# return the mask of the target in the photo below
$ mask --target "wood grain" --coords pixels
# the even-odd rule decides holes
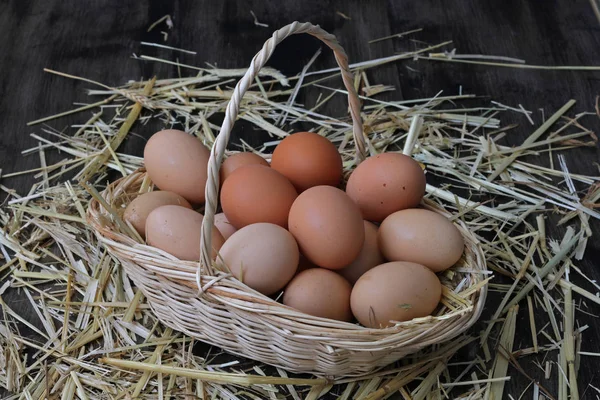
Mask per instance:
[[[172,15],[174,25],[165,44],[196,51],[198,55],[178,54],[182,62],[199,66],[209,63],[223,67],[245,67],[273,30],[295,20],[312,22],[337,35],[353,63],[416,48],[415,39],[433,44],[449,39],[461,54],[491,54],[525,59],[530,64],[553,65],[600,65],[600,27],[588,0],[547,0],[543,2],[515,0],[460,0],[381,1],[321,0],[266,2],[256,0],[208,1],[183,0],[126,2],[115,0],[84,2],[77,0],[2,0],[0,4],[0,127],[0,167],[5,173],[38,167],[37,156],[21,157],[19,152],[36,144],[28,135],[40,127],[27,128],[26,122],[72,108],[73,103],[90,101],[85,91],[90,85],[43,73],[45,67],[87,77],[111,85],[117,85],[131,79],[177,76],[177,69],[169,65],[139,61],[130,57],[135,53],[174,58],[172,51],[154,48],[141,48],[140,41],[163,43],[161,31],[164,25],[147,33],[150,24],[166,14]],[[368,72],[370,81],[397,87],[395,91],[382,95],[384,99],[408,99],[435,95],[441,90],[448,95],[460,91],[480,95],[479,104],[492,100],[534,111],[533,118],[538,126],[542,121],[542,110],[547,117],[572,98],[577,101],[573,112],[592,111],[600,90],[600,72],[522,70],[461,64],[411,60],[385,66]],[[289,75],[297,73],[320,46],[316,39],[299,35],[278,48],[270,65]],[[566,151],[567,164],[572,172],[598,175],[599,147]],[[595,235],[580,265],[592,279],[600,280],[600,223],[592,221]],[[595,398],[589,383],[600,385],[597,360],[583,356],[579,372],[581,399]],[[600,352],[600,322],[597,317],[578,312],[578,324],[592,327],[583,333],[582,351]],[[557,371],[546,381],[536,363],[543,363],[544,355],[519,359],[523,369],[552,393],[557,393]],[[503,144],[519,144],[536,129],[520,116],[506,112],[502,118],[505,124],[518,123],[520,127],[509,132]],[[152,134],[151,128],[135,125],[121,150],[140,155],[146,139]],[[518,320],[515,349],[531,346],[531,337],[526,307],[522,307]],[[518,398],[531,381],[511,367],[505,393]],[[39,322],[16,291],[5,294],[5,300],[35,324]],[[422,32],[403,39],[392,39],[368,45],[367,40],[422,27]],[[30,176],[5,180],[1,182],[24,195],[32,182]],[[90,114],[71,116],[49,124],[60,131],[87,118]],[[336,115],[346,112],[345,98],[338,96],[321,111]],[[254,141],[262,139],[247,125],[240,124],[233,133]],[[333,67],[333,58],[325,51],[316,61],[314,68]],[[298,100],[309,105],[314,103],[317,91],[313,87]],[[473,359],[475,347],[463,349],[459,359]],[[589,116],[586,124],[598,132],[600,125],[597,117]],[[254,12],[266,28],[254,25],[250,10]],[[491,314],[498,299],[492,295],[487,308]],[[562,236],[563,229],[554,228],[548,233],[557,238]],[[600,308],[590,305],[586,312],[597,315]],[[557,352],[550,352],[547,360],[557,360]],[[549,163],[545,157],[534,162]],[[326,84],[340,86],[339,81]]]

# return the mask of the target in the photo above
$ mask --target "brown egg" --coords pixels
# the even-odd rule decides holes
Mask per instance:
[[[361,252],[355,260],[349,265],[340,270],[338,272],[352,284],[354,284],[364,273],[378,265],[383,264],[385,261],[381,252],[378,246],[377,236],[378,228],[376,225],[368,221],[364,221],[365,237]]]
[[[318,266],[330,269],[340,269],[351,263],[359,254],[362,248],[365,233],[363,221],[356,204],[341,190],[330,186],[316,186],[301,193],[293,204],[289,214],[289,229],[296,239],[303,255]]]
[[[200,242],[201,228],[203,217],[200,213],[184,207],[173,205],[166,205],[157,208],[148,215],[146,222],[146,239],[148,244],[158,248],[182,260],[198,261],[200,257]],[[223,244],[225,240],[217,228],[213,228],[212,235],[212,245],[213,251],[212,258],[215,259],[216,254]]]
[[[291,234],[286,230],[278,225],[267,223],[258,223],[243,227],[232,235],[225,243],[220,250],[220,257],[235,277],[248,286],[266,295],[271,295],[282,289],[292,278],[297,270],[299,259],[299,251],[296,242]]]
[[[124,220],[129,221],[143,239],[145,236],[145,230],[146,220],[151,211],[163,205],[178,205],[190,209],[193,207],[181,196],[175,193],[167,191],[155,191],[141,194],[130,203],[125,210],[123,216]]]
[[[349,178],[346,189],[347,194],[358,204],[364,219],[376,222],[380,222],[395,211],[415,207],[419,204],[425,192],[426,182],[424,172],[418,163],[410,157],[399,153],[383,153],[364,160],[353,172]]]
[[[226,158],[220,168],[220,179],[221,185],[233,171],[243,166],[252,164],[256,164],[263,165],[268,167],[269,165],[267,161],[263,158],[253,153],[247,152],[240,153],[236,153]]]
[[[207,178],[207,166],[210,153],[209,149],[203,145],[200,140],[182,131],[171,129],[155,133],[147,143],[144,149],[144,163],[148,174],[154,184],[162,190],[172,191],[182,196],[191,203],[203,203],[205,199],[205,189]]]
[[[315,133],[307,132],[297,132],[283,139],[273,152],[271,163],[271,167],[286,176],[297,189],[299,193],[311,187],[322,185],[338,186],[341,180],[343,170],[341,157],[336,147],[327,139]]]
[[[381,328],[395,325],[392,321],[407,321],[412,319],[429,315],[434,311],[441,299],[441,283],[435,274],[427,268],[419,264],[408,262],[390,262],[378,266],[366,272],[355,284],[351,296],[351,307],[354,315],[362,325],[371,328]]]
[[[454,265],[460,258],[464,250],[464,239],[458,229],[443,215],[424,209],[407,209],[395,213],[386,218],[379,228],[378,239],[379,246],[385,258],[391,261],[410,261],[424,265],[435,272],[440,272]]]
[[[351,286],[343,277],[332,271],[320,268],[311,268],[300,273],[289,283],[284,292],[283,301],[284,304],[310,315],[342,321],[352,321],[352,313],[350,307]]]
[[[297,197],[297,193],[292,184],[282,175],[271,168],[261,165],[246,165],[234,171],[224,183],[221,191],[220,198],[223,211],[231,224],[238,229],[250,224],[262,222],[274,223],[287,229],[288,215],[292,204]]]
[[[227,218],[224,213],[219,213],[214,216],[214,224],[220,232],[226,241],[233,233],[234,233],[238,230],[227,220]]]

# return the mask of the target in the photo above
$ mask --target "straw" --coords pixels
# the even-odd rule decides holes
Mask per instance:
[[[592,152],[598,140],[583,126],[585,113],[570,115],[570,101],[517,147],[504,146],[501,137],[515,127],[501,125],[504,113],[513,113],[528,126],[530,114],[521,108],[481,102],[464,108],[462,102],[481,100],[463,93],[397,101],[383,101],[376,98],[381,87],[363,72],[389,62],[402,62],[449,44],[419,45],[415,51],[352,64],[358,87],[371,88],[362,95],[365,139],[370,153],[404,150],[424,166],[428,179],[426,206],[451,218],[468,240],[467,251],[459,264],[440,276],[444,289],[443,305],[434,316],[386,330],[373,330],[313,318],[283,307],[249,290],[242,284],[224,275],[199,277],[206,290],[201,301],[197,296],[196,263],[183,263],[144,244],[122,217],[123,206],[135,196],[152,188],[139,158],[120,152],[117,144],[132,133],[125,120],[137,106],[139,130],[152,121],[171,127],[177,121],[210,146],[220,128],[210,117],[224,111],[224,101],[233,97],[233,83],[249,69],[192,68],[201,75],[131,82],[117,88],[55,71],[48,72],[101,87],[88,92],[95,100],[44,120],[48,122],[81,112],[80,123],[63,132],[47,126],[32,134],[37,144],[22,155],[36,153],[41,166],[27,171],[3,171],[3,177],[32,173],[37,181],[23,196],[0,184],[8,199],[0,210],[0,347],[0,386],[24,398],[103,398],[191,396],[210,398],[318,398],[326,393],[343,399],[356,398],[481,398],[491,394],[508,396],[515,372],[526,377],[533,391],[549,398],[584,398],[593,390],[577,380],[579,358],[598,356],[585,347],[586,328],[576,319],[580,312],[598,314],[598,288],[579,259],[593,239],[590,219],[598,219],[599,177],[582,175],[558,156],[575,148]],[[319,108],[347,90],[338,89],[339,68],[311,72],[309,65],[301,76],[287,77],[274,70],[262,70],[259,81],[250,81],[247,95],[239,100],[239,112],[251,125],[278,137],[294,131],[294,123],[308,124],[339,147],[347,173],[355,164],[354,139],[348,114],[332,116],[321,113]],[[246,344],[256,340],[262,345],[245,345],[250,358],[270,356],[269,363],[291,360],[278,368],[224,354],[217,346],[200,355],[191,352],[198,327],[204,327],[207,339],[224,336],[223,349],[240,354],[233,334]],[[315,362],[337,366],[344,349],[362,356],[350,366],[371,365],[349,377],[299,375],[281,368],[313,368]],[[162,311],[151,293],[156,292],[165,301],[206,305],[172,331],[173,307]],[[463,327],[475,322],[485,300],[481,294],[486,286],[507,301],[490,304],[478,327],[459,337],[452,321]],[[544,380],[534,381],[525,374],[525,364],[539,363],[547,379],[558,379],[558,392],[550,393]],[[29,321],[6,301],[5,293],[17,290],[33,316]],[[514,340],[514,326],[517,317],[527,318],[532,343]],[[394,337],[423,348],[410,355],[392,352]],[[322,93],[313,109],[301,105],[306,87]],[[253,148],[242,142],[241,147],[268,159],[273,143]],[[380,361],[385,368],[376,370],[361,354],[390,355]],[[127,173],[127,177],[106,187],[109,170]],[[547,160],[548,154],[559,161],[547,168],[521,159]],[[491,53],[454,62],[502,59]],[[148,62],[168,62],[184,69],[178,61],[142,57]],[[87,181],[67,181],[68,173],[82,178],[86,169]],[[316,353],[304,344],[324,340]],[[557,219],[567,230],[565,236],[557,236]],[[61,155],[55,164],[48,163],[50,153]],[[269,329],[255,329],[260,318]],[[234,143],[224,153],[239,151]],[[297,82],[293,89],[277,86]],[[550,210],[559,217],[545,219]],[[460,358],[453,357],[465,345]],[[227,328],[217,332],[219,322]],[[158,23],[171,21],[166,15]]]

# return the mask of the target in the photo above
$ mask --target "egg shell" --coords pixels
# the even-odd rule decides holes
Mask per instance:
[[[184,207],[173,205],[166,205],[154,209],[148,216],[146,222],[146,239],[148,244],[158,248],[182,260],[197,261],[200,259],[200,240],[203,215],[193,210]],[[211,244],[213,249],[212,258],[215,259],[218,251],[225,241],[223,237],[217,228],[213,227]]]
[[[192,210],[190,203],[181,196],[175,193],[168,191],[154,191],[150,192],[144,193],[135,198],[126,208],[123,215],[124,220],[129,221],[143,239],[145,236],[145,230],[146,220],[151,211],[159,207],[165,205],[178,205]]]
[[[342,321],[352,321],[352,316],[350,305],[351,285],[342,277],[333,271],[321,268],[311,268],[300,273],[289,283],[284,292],[283,303],[298,310],[310,315]]]
[[[222,209],[230,223],[238,229],[251,224],[262,222],[272,223],[287,228],[289,211],[297,196],[295,188],[283,175],[269,167],[261,165],[246,165],[234,171],[223,184],[220,196]]]
[[[224,181],[228,178],[231,173],[242,166],[256,164],[263,165],[268,167],[269,163],[263,158],[256,154],[248,152],[243,152],[241,153],[237,153],[230,156],[225,159],[220,168],[220,181],[222,186]]]
[[[258,223],[243,227],[236,232],[225,242],[220,251],[220,257],[235,277],[248,286],[266,295],[271,295],[282,289],[292,278],[296,272],[299,261],[299,252],[297,244],[292,235],[285,229],[277,225],[268,223]]]
[[[336,147],[327,138],[311,132],[298,132],[284,138],[274,150],[271,161],[271,167],[287,177],[297,189],[299,193],[311,187],[322,185],[338,186],[341,180],[343,171],[342,159]]]
[[[155,185],[162,190],[172,191],[182,196],[190,202],[196,204],[203,203],[205,199],[205,189],[207,178],[207,167],[210,151],[200,140],[182,131],[170,129],[157,132],[149,140],[144,149],[144,163],[148,174]]]
[[[395,211],[416,207],[422,199],[425,192],[426,182],[424,172],[418,163],[410,157],[399,153],[383,153],[366,159],[352,172],[348,180],[346,191],[351,198],[358,204],[364,218],[369,221],[380,222]]]
[[[214,215],[214,225],[220,232],[226,241],[233,233],[234,233],[238,230],[227,220],[227,218],[224,213],[219,213]]]
[[[364,221],[365,237],[362,249],[357,258],[349,265],[340,270],[339,273],[352,284],[353,284],[367,271],[385,262],[382,254],[379,248],[377,239],[378,227],[374,224],[368,221]]]
[[[459,230],[443,215],[424,209],[408,209],[394,213],[386,218],[379,228],[378,237],[379,246],[385,258],[391,261],[410,261],[424,265],[435,272],[440,272],[454,265],[460,258],[464,250],[464,239]]]
[[[289,230],[296,239],[303,255],[315,264],[321,267],[331,269],[340,269],[354,261],[361,251],[364,240],[365,233],[363,221],[359,210],[355,203],[341,190],[330,186],[316,186],[301,193],[293,204],[289,214]]]
[[[435,309],[440,301],[442,289],[440,281],[432,271],[420,264],[396,261],[383,264],[371,269],[361,276],[352,289],[351,300],[351,306],[353,314],[362,325],[371,328],[381,328],[395,325],[391,321],[408,321],[414,318],[430,315]]]

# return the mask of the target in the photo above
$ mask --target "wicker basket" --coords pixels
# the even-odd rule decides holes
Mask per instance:
[[[227,107],[224,122],[212,150],[209,162],[204,223],[202,227],[201,263],[181,261],[163,251],[139,242],[123,228],[107,209],[118,210],[138,194],[146,173],[142,169],[111,184],[102,194],[106,204],[94,200],[89,204],[88,219],[100,240],[113,256],[120,260],[127,274],[147,298],[154,312],[164,324],[199,340],[219,347],[227,351],[295,372],[304,372],[331,377],[364,375],[428,346],[452,339],[470,327],[481,314],[486,294],[486,286],[481,284],[486,263],[478,241],[458,219],[455,223],[465,239],[465,253],[455,268],[470,272],[455,271],[453,280],[445,284],[452,290],[461,282],[463,293],[466,286],[474,288],[465,299],[472,305],[458,310],[444,307],[434,316],[417,319],[384,329],[370,329],[354,324],[310,316],[285,306],[249,288],[230,275],[216,270],[210,261],[210,231],[217,206],[220,166],[233,124],[237,116],[240,99],[273,52],[276,45],[291,34],[308,33],[320,39],[333,50],[349,95],[357,162],[365,158],[365,145],[359,111],[360,104],[354,88],[345,53],[332,35],[309,23],[294,22],[274,33],[253,60],[247,72],[237,85]],[[451,215],[432,202],[424,201],[425,207],[441,214]]]

